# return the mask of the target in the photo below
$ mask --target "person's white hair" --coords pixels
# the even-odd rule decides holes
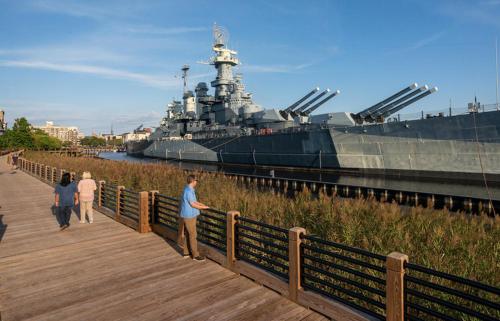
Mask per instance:
[[[91,173],[87,171],[85,171],[84,173],[83,171],[82,178],[85,179],[90,179],[91,177]]]

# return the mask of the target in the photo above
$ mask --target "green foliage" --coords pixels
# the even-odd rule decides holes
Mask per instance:
[[[54,150],[59,149],[63,146],[60,140],[54,137],[51,137],[41,130],[37,129],[34,129],[32,133],[33,141],[33,146],[35,149],[42,150]]]
[[[109,141],[108,140],[108,145],[115,146],[119,146],[123,145],[123,139],[113,139]]]
[[[88,136],[86,137],[82,138],[80,142],[82,146],[97,147],[106,145],[106,142],[104,138],[100,138],[95,136]]]
[[[4,135],[0,136],[0,148],[6,148],[13,149],[17,148],[45,150],[52,149],[60,149],[62,145],[60,140],[50,136],[44,132],[38,129],[33,129],[32,127],[25,117],[16,119],[12,129],[7,130]]]
[[[26,119],[27,118],[22,118],[16,119],[12,129],[8,129],[0,138],[0,145],[4,148],[33,148],[33,141],[31,133],[31,126]]]

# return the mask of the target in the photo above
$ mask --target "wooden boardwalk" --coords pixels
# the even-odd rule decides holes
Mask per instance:
[[[79,224],[77,217],[73,214],[70,228],[61,232],[51,211],[54,191],[51,187],[20,171],[12,172],[5,164],[4,160],[0,159],[0,321],[27,320],[251,320],[327,320],[323,317],[294,303],[272,291],[230,271],[211,261],[201,263],[181,258],[172,245],[153,233],[140,234],[100,213],[95,213],[94,224]]]

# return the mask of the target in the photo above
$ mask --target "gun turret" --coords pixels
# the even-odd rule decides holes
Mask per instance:
[[[397,100],[378,109],[365,118],[365,120],[370,121],[374,121],[379,117],[387,114],[388,110],[389,111],[394,107],[406,101],[407,101],[418,94],[426,91],[429,89],[427,85],[425,85],[409,93]]]
[[[299,106],[299,105],[317,92],[319,91],[319,87],[316,87],[316,88],[294,103],[284,110],[285,113],[289,113]]]
[[[418,83],[414,83],[403,89],[389,97],[370,107],[365,109],[360,112],[356,114],[353,114],[353,118],[357,121],[355,122],[362,123],[366,120],[371,119],[369,116],[373,114],[374,112],[383,107],[392,101],[413,90],[418,87]]]
[[[381,115],[379,116],[383,118],[390,116],[390,115],[395,113],[413,103],[433,93],[438,91],[438,87],[434,87],[432,88],[427,90],[423,93],[414,98],[409,100],[394,107],[385,113]]]
[[[305,104],[301,106],[293,112],[296,114],[297,114],[305,110],[314,103],[330,91],[330,89],[326,89],[326,90],[319,94],[315,97],[309,101]]]
[[[305,111],[302,113],[307,116],[329,100],[339,94],[340,92],[341,91],[337,90],[331,94],[324,99],[318,103],[314,105]]]

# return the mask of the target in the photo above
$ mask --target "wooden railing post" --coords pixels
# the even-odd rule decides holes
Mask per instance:
[[[57,180],[57,169],[56,167],[52,167],[51,182],[53,184],[55,184]]]
[[[60,178],[62,179],[63,174],[65,173],[65,169],[61,169],[59,170],[60,172]]]
[[[117,186],[116,193],[116,202],[115,215],[115,219],[116,221],[120,221],[120,211],[121,205],[120,207],[122,192],[124,188],[125,190],[125,187],[123,186]]]
[[[289,299],[296,302],[298,301],[298,291],[302,288],[301,281],[301,252],[300,247],[302,240],[300,236],[306,234],[306,229],[299,227],[294,227],[289,230]]]
[[[155,204],[157,196],[155,195],[159,194],[159,191],[157,190],[152,190],[151,192],[150,190],[151,200],[151,206],[149,216],[150,214],[151,220],[151,228],[156,223],[155,210]]]
[[[226,228],[226,253],[227,251],[226,265],[228,269],[234,270],[234,266],[236,261],[236,245],[235,243],[236,239],[236,235],[235,233],[237,218],[241,213],[237,211],[230,211],[227,213]]]
[[[147,191],[143,191],[139,193],[139,218],[138,227],[137,229],[139,233],[146,233],[151,231],[151,229],[149,223],[149,194]]]
[[[51,166],[46,165],[45,170],[45,180],[48,181],[49,181],[49,171],[51,170],[50,167]]]
[[[76,173],[74,172],[70,172],[70,177],[72,178],[70,178],[72,182],[75,181],[76,177]]]
[[[98,208],[101,208],[103,203],[103,186],[105,185],[105,181],[101,180],[98,183]]]
[[[404,266],[405,262],[408,262],[408,256],[397,252],[392,252],[387,256],[386,263],[386,271],[387,275],[386,280],[386,321],[403,321],[405,316],[404,295],[404,278],[405,270]]]

